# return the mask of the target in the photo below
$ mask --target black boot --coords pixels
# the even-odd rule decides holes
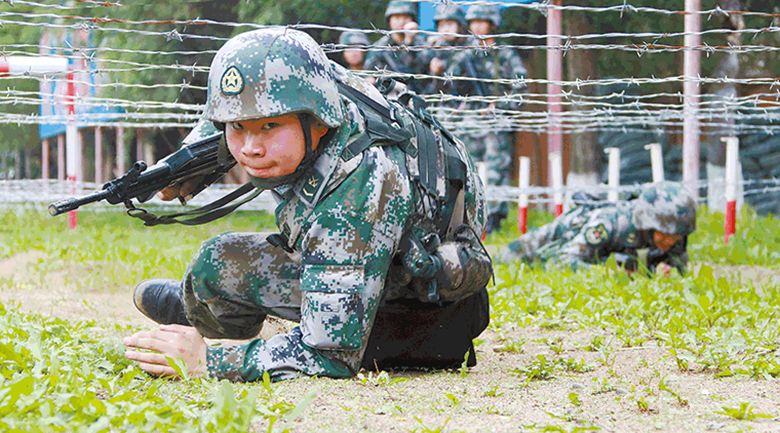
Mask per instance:
[[[134,304],[139,311],[149,318],[160,324],[177,324],[191,326],[185,315],[182,294],[181,281],[176,280],[154,279],[142,282],[135,287],[134,292]]]

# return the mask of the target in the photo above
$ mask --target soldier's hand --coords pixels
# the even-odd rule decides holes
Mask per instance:
[[[190,377],[198,377],[207,375],[206,360],[208,347],[204,339],[195,328],[181,325],[160,325],[159,330],[148,332],[139,332],[122,340],[128,349],[124,354],[128,359],[136,361],[141,369],[152,375],[181,377],[169,363],[167,358],[180,359]],[[142,349],[143,351],[131,349]]]
[[[193,178],[189,179],[179,184],[173,184],[159,191],[157,195],[161,200],[168,201],[178,198],[184,202],[188,201],[191,197],[192,192],[199,186],[203,179],[203,176]]]
[[[665,277],[669,277],[671,274],[673,267],[668,264],[665,262],[661,262],[656,265],[656,266],[655,270],[656,274],[661,275]]]
[[[405,32],[404,41],[406,45],[410,45],[414,42],[414,38],[419,28],[418,24],[414,21],[410,21],[404,25],[403,29]]]
[[[431,61],[429,66],[430,72],[433,75],[441,76],[444,73],[446,65],[444,61],[438,58],[433,58]]]

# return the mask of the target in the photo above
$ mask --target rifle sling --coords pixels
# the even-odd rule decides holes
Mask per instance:
[[[192,226],[207,223],[231,213],[239,207],[257,197],[263,191],[258,189],[250,194],[256,187],[250,183],[246,183],[230,193],[204,206],[188,211],[164,215],[156,215],[144,209],[134,206],[130,200],[124,203],[127,208],[127,214],[132,217],[138,218],[144,221],[144,226],[154,226],[164,224],[171,224],[175,223]]]

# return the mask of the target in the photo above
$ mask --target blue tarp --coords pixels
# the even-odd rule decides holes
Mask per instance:
[[[430,31],[435,30],[433,19],[435,8],[435,4],[432,2],[420,2],[420,14],[419,23],[420,29]],[[538,2],[538,0],[502,0],[501,3],[529,4]],[[464,10],[468,10],[469,5],[462,6]],[[459,0],[453,0],[457,3]]]

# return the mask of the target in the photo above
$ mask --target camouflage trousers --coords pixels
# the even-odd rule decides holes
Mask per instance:
[[[252,376],[268,371],[273,379],[283,379],[293,377],[300,373],[336,377],[351,375],[346,366],[359,364],[363,351],[359,350],[328,352],[328,356],[303,342],[313,340],[326,347],[322,340],[327,339],[328,333],[326,329],[316,329],[316,323],[325,326],[337,322],[363,329],[353,329],[356,349],[363,347],[371,322],[355,316],[365,311],[361,306],[328,313],[306,305],[305,297],[312,303],[312,297],[303,296],[300,287],[302,265],[296,256],[270,244],[266,239],[269,233],[225,233],[205,242],[187,270],[183,280],[183,297],[188,320],[203,335],[210,338],[247,339],[257,336],[266,317],[270,315],[293,321],[314,324],[308,327],[300,326],[285,334],[276,335],[267,340],[257,339],[252,342],[252,350],[223,355],[217,365],[207,365],[214,376],[238,380],[256,380]],[[230,376],[236,371],[243,371],[241,378]]]
[[[464,142],[473,160],[477,162],[485,162],[487,166],[487,185],[510,185],[511,170],[514,153],[514,138],[512,132],[491,132],[483,135],[461,135],[460,137]],[[507,216],[508,210],[507,203],[503,202],[488,201],[487,207],[488,211],[488,217],[503,219]]]

